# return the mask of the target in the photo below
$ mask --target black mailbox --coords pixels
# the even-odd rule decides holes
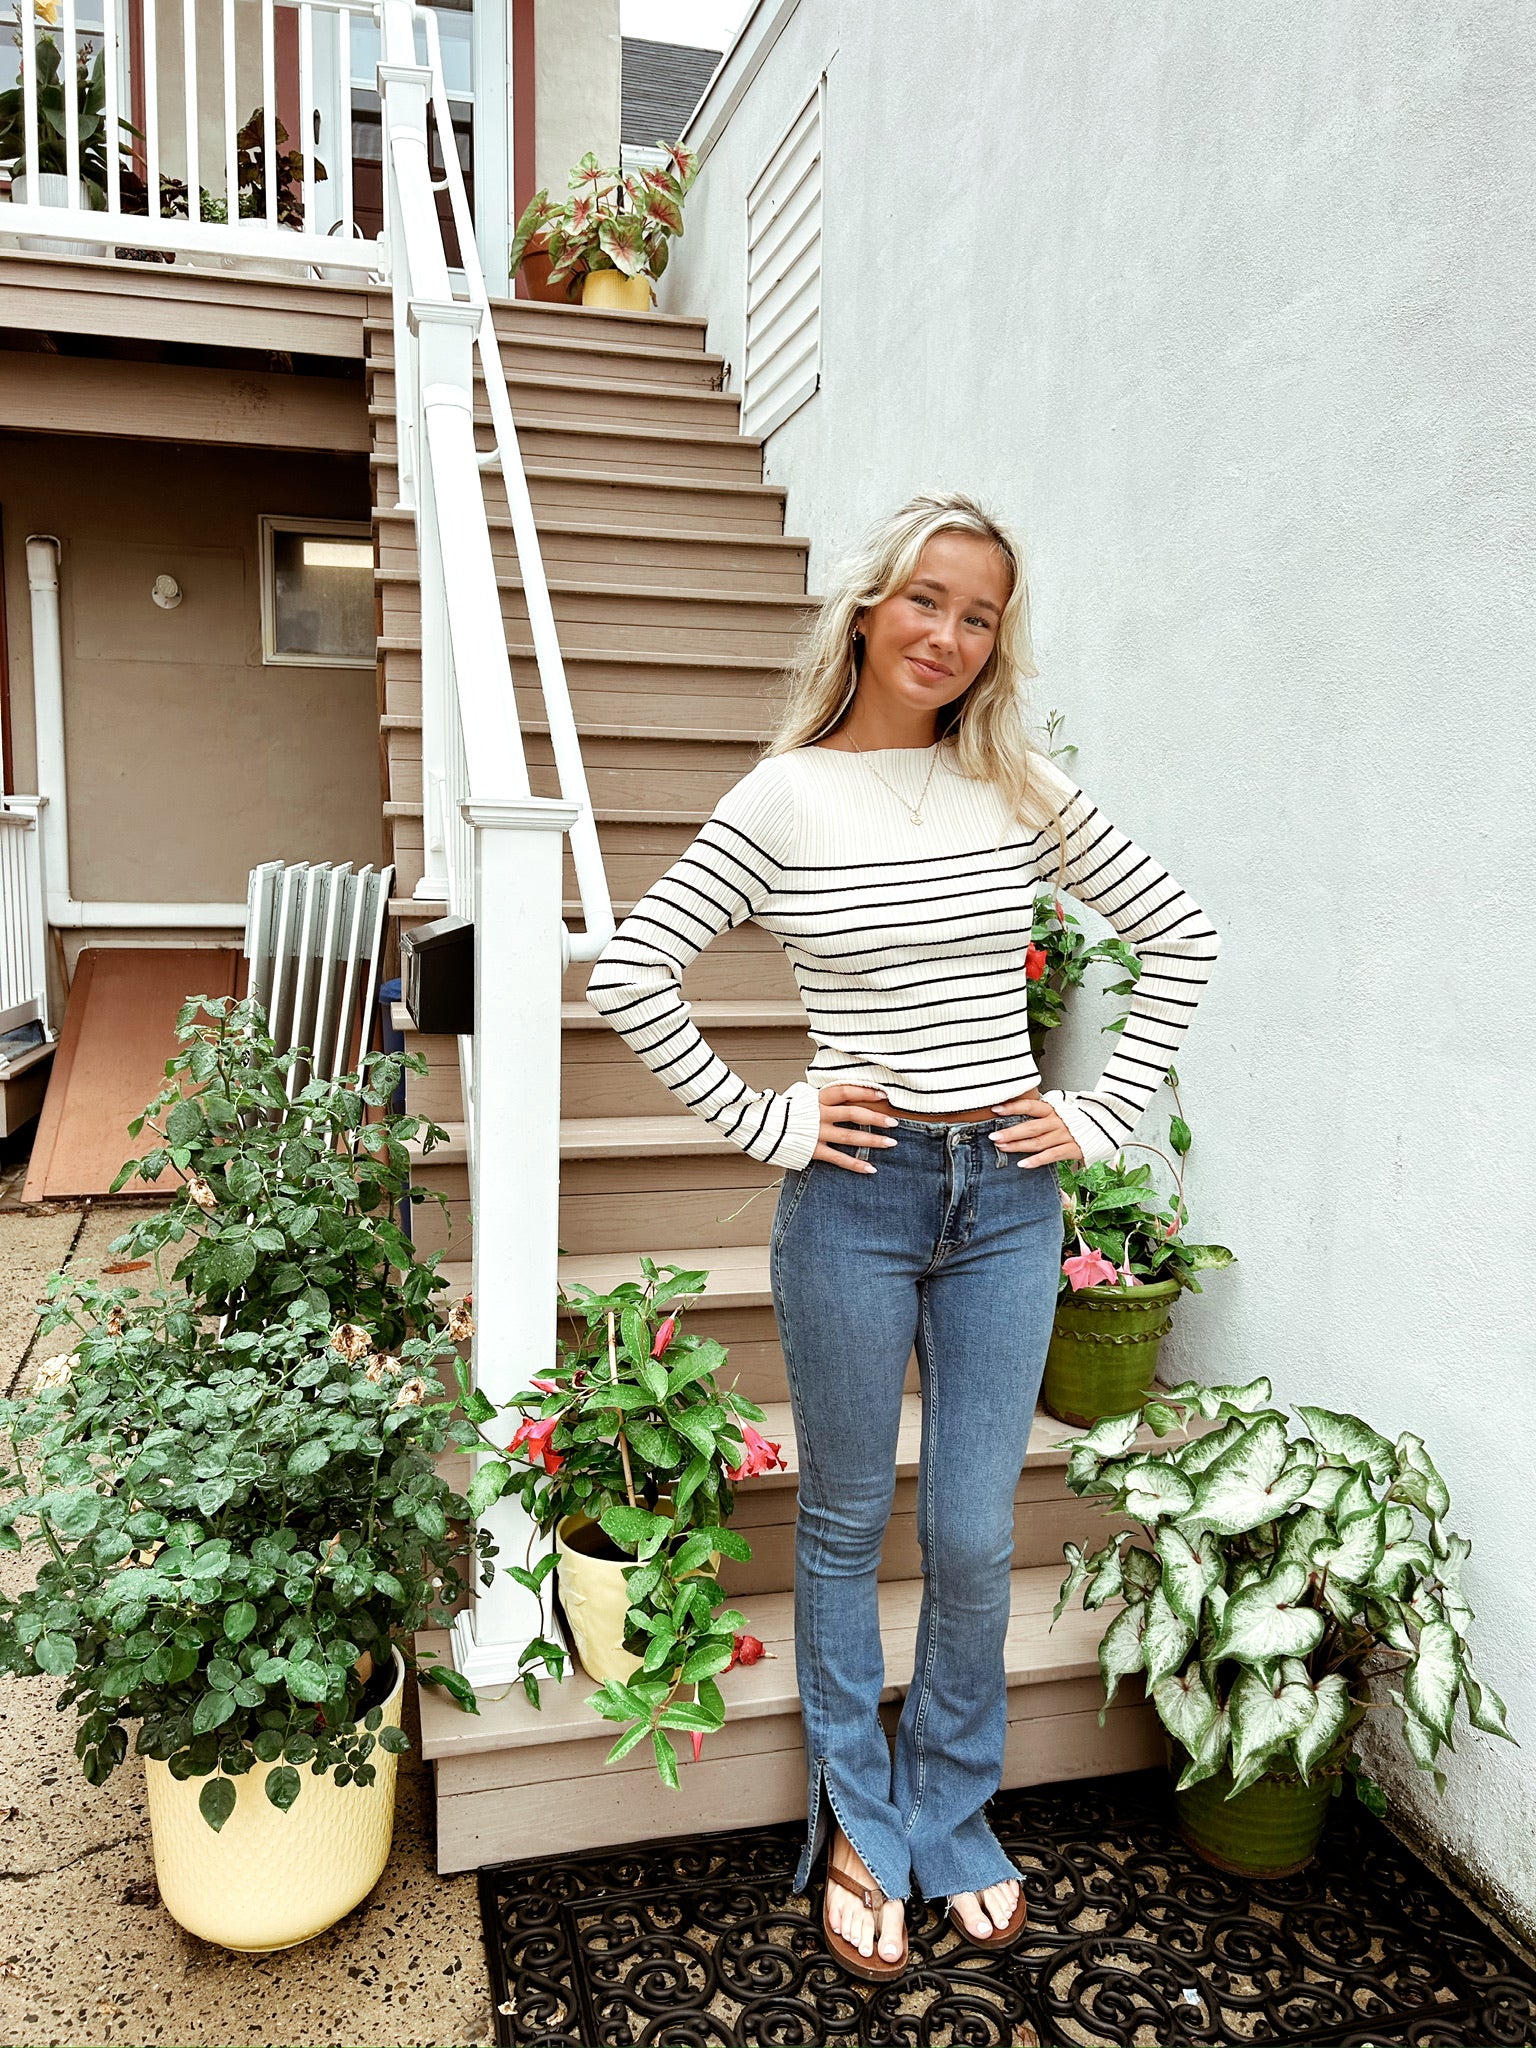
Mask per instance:
[[[451,915],[404,932],[401,937],[402,998],[415,1030],[437,1035],[471,1035],[474,1029],[474,928],[471,921]]]

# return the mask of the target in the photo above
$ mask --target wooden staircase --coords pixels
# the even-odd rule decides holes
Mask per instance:
[[[812,609],[805,590],[807,541],[783,534],[783,492],[761,481],[761,444],[739,434],[739,408],[695,318],[600,313],[516,300],[494,310],[616,914],[621,916],[686,847],[720,796],[752,766],[775,719],[784,666]],[[708,1270],[711,1284],[689,1324],[726,1344],[743,1393],[765,1404],[792,1469],[744,1484],[736,1513],[755,1555],[724,1577],[775,1656],[724,1680],[730,1718],[669,1794],[642,1750],[606,1769],[613,1730],[584,1704],[593,1683],[578,1671],[534,1712],[518,1690],[465,1716],[434,1691],[421,1696],[423,1746],[437,1768],[440,1868],[454,1871],[506,1858],[796,1816],[806,1801],[792,1646],[793,1437],[768,1283],[767,1247],[780,1171],[751,1160],[678,1105],[584,1000],[590,963],[569,970],[563,992],[560,1242],[562,1277],[602,1288],[637,1273],[638,1254]],[[1065,1539],[1102,1539],[1102,1516],[1065,1490],[1064,1429],[1041,1415],[1018,1492],[1007,1784],[1136,1769],[1161,1758],[1160,1737],[1136,1687],[1125,1688],[1101,1731],[1096,1646],[1106,1616],[1067,1615],[1048,1632]],[[392,908],[406,926],[443,913],[410,893],[423,871],[419,603],[412,517],[396,510],[391,329],[383,319],[368,325],[378,572],[384,813],[401,893]],[[697,1023],[727,1062],[760,1087],[802,1079],[812,1050],[790,967],[775,941],[750,924],[709,945],[684,981]],[[430,1070],[407,1081],[407,1106],[447,1125],[455,1142],[423,1159],[418,1178],[448,1199],[414,1211],[418,1247],[445,1250],[450,1274],[467,1286],[471,1225],[455,1041],[411,1033]],[[914,1512],[918,1397],[909,1390],[896,1507],[885,1548],[883,1612],[893,1713],[910,1669],[920,1587]],[[496,475],[487,484],[501,601],[535,794],[558,793],[504,493]],[[581,918],[568,854],[566,918]],[[480,404],[476,438],[491,446],[489,410]]]

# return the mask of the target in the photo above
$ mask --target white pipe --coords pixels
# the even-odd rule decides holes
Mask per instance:
[[[30,535],[25,544],[30,597],[37,788],[46,805],[38,826],[42,834],[48,923],[57,927],[164,928],[244,928],[247,906],[225,903],[86,902],[71,897],[70,880],[59,570],[60,542],[51,535]]]

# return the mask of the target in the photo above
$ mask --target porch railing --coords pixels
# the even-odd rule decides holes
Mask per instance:
[[[51,1038],[47,982],[45,889],[40,821],[46,800],[35,796],[8,795],[0,799],[0,1034],[35,1022]],[[0,1047],[0,1071],[4,1065],[4,1052]]]
[[[392,285],[399,501],[414,513],[421,587],[423,757],[430,889],[476,926],[475,1033],[460,1040],[474,1236],[475,1379],[498,1406],[547,1362],[555,1345],[561,976],[570,958],[594,956],[614,926],[523,466],[452,132],[434,21],[409,0],[381,0],[384,57],[379,70]],[[522,740],[484,485],[493,464],[504,479],[532,645],[558,770],[559,796],[533,794]],[[501,1571],[455,1628],[455,1663],[477,1685],[501,1685],[515,1676],[522,1647],[547,1627],[537,1600]],[[504,1499],[484,1517],[504,1565],[531,1556],[543,1542],[519,1503]],[[433,139],[444,167],[463,270],[462,291],[454,293],[432,174]],[[564,835],[571,834],[587,932],[574,940],[562,922]],[[496,440],[483,454],[476,441],[476,360]]]
[[[386,274],[383,240],[363,233],[357,221],[352,116],[353,67],[375,51],[377,7],[366,0],[139,0],[131,65],[114,0],[13,0],[2,15],[19,47],[20,148],[13,129],[11,206],[0,212],[0,233],[55,253],[111,254],[117,248],[170,253],[237,266],[275,262],[339,281]]]

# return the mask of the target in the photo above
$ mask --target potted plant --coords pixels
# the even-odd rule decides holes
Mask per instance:
[[[1082,1427],[1140,1404],[1152,1387],[1162,1338],[1171,1326],[1171,1309],[1182,1290],[1201,1291],[1197,1272],[1232,1264],[1234,1255],[1223,1246],[1191,1243],[1182,1233],[1188,1216],[1183,1194],[1183,1166],[1192,1142],[1188,1124],[1176,1113],[1170,1120],[1171,1158],[1149,1146],[1175,1173],[1175,1194],[1166,1199],[1154,1184],[1151,1164],[1127,1165],[1124,1157],[1086,1167],[1059,1166],[1067,1246],[1061,1269],[1058,1303],[1042,1386],[1044,1405],[1057,1418]]]
[[[726,1711],[717,1676],[764,1654],[740,1613],[726,1606],[716,1575],[721,1558],[750,1559],[748,1541],[727,1526],[737,1481],[783,1465],[781,1449],[754,1429],[764,1412],[715,1378],[727,1357],[724,1346],[680,1328],[686,1306],[703,1291],[707,1275],[641,1259],[642,1281],[622,1283],[606,1296],[580,1286],[560,1298],[576,1329],[549,1372],[513,1399],[523,1417],[505,1451],[481,1464],[467,1497],[477,1513],[504,1492],[514,1492],[556,1546],[532,1570],[514,1569],[513,1577],[537,1592],[553,1570],[584,1668],[602,1684],[590,1702],[602,1717],[626,1724],[607,1761],[616,1761],[649,1736],[658,1772],[670,1787],[678,1783],[674,1733],[689,1733],[696,1758],[704,1737],[722,1725]],[[524,1651],[525,1686],[539,1704],[537,1665],[559,1678],[565,1653],[547,1638]],[[477,1428],[497,1414],[487,1398],[461,1381],[465,1412]]]
[[[1090,943],[1077,918],[1067,909],[1054,891],[1042,891],[1034,900],[1031,931],[1026,955],[1027,1009],[1032,1052],[1039,1063],[1048,1034],[1064,1022],[1069,996],[1083,984],[1090,966],[1107,961],[1123,969],[1127,979],[1111,984],[1105,993],[1127,993],[1140,974],[1140,963],[1124,941],[1113,935]],[[1119,1023],[1105,1028],[1119,1029]]]
[[[37,120],[35,142],[37,189],[33,192],[27,171],[26,101],[22,82],[0,94],[0,162],[9,170],[13,202],[68,207],[70,199],[66,143],[66,86],[61,48],[54,36],[40,29],[36,37]],[[82,39],[77,49],[75,91],[79,146],[78,171],[80,193],[88,209],[100,210],[106,202],[106,87],[103,52]],[[26,249],[68,255],[90,255],[94,244],[23,236],[19,245]],[[130,135],[137,133],[128,121],[120,120],[120,128]]]
[[[119,1269],[152,1273],[151,1289],[53,1279],[43,1330],[69,1334],[23,1395],[0,1404],[0,1548],[40,1553],[36,1585],[0,1600],[0,1670],[62,1680],[61,1703],[79,1716],[77,1750],[90,1783],[101,1783],[133,1748],[144,1758],[160,1895],[184,1927],[233,1949],[270,1951],[314,1936],[366,1896],[389,1853],[402,1688],[413,1630],[444,1619],[462,1584],[459,1565],[483,1540],[453,1532],[469,1512],[433,1468],[453,1429],[438,1370],[469,1328],[463,1310],[442,1314],[433,1262],[417,1263],[390,1210],[407,1192],[407,1143],[420,1121],[387,1114],[403,1056],[368,1056],[357,1075],[285,1091],[297,1053],[276,1054],[256,1004],[196,999],[183,1010],[169,1086],[134,1127],[159,1141],[119,1177],[175,1175],[175,1198],[115,1241]],[[449,1672],[421,1674],[463,1692]]]
[[[683,233],[682,202],[698,171],[697,153],[677,143],[664,145],[671,163],[665,168],[650,166],[631,174],[603,167],[589,151],[569,175],[570,196],[562,206],[552,203],[546,188],[533,195],[519,220],[509,255],[509,271],[514,277],[530,256],[548,258],[538,297],[568,297],[581,279],[581,303],[606,309],[649,311],[654,299],[653,281],[662,275],[669,259],[669,237]]]
[[[1170,1741],[1179,1829],[1206,1860],[1253,1877],[1286,1875],[1314,1855],[1332,1797],[1348,1773],[1376,1812],[1385,1802],[1353,1756],[1354,1734],[1367,1715],[1388,1705],[1374,1693],[1388,1679],[1410,1757],[1445,1790],[1437,1752],[1450,1742],[1458,1697],[1474,1728],[1509,1739],[1502,1700],[1475,1677],[1466,1640],[1473,1615],[1459,1582],[1471,1545],[1446,1527],[1450,1495],[1420,1437],[1405,1432],[1393,1443],[1355,1415],[1302,1405],[1300,1431],[1272,1403],[1268,1379],[1239,1386],[1180,1385],[1137,1411],[1103,1420],[1070,1447],[1068,1486],[1141,1529],[1121,1529],[1089,1556],[1073,1543],[1054,1621],[1078,1591],[1089,1609],[1121,1600],[1098,1651],[1108,1707],[1122,1679],[1139,1672]],[[1144,1421],[1160,1438],[1198,1418],[1218,1426],[1161,1450],[1136,1445]]]

